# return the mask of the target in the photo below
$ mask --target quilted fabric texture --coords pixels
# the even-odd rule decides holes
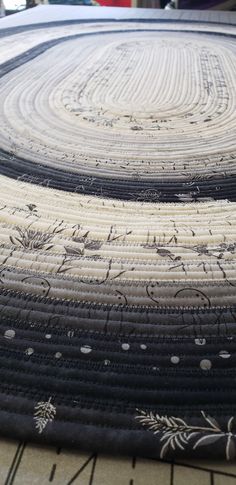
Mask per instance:
[[[0,225],[0,431],[5,436],[85,449],[171,458],[176,455],[234,459],[236,440],[236,339],[236,308],[235,223],[236,213],[235,128],[236,124],[235,57],[235,26],[190,22],[137,22],[75,22],[2,30],[0,36]]]

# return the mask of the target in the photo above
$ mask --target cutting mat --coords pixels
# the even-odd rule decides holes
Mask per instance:
[[[236,463],[198,462],[189,461],[170,463],[157,460],[123,457],[113,457],[51,447],[40,446],[33,444],[7,440],[0,440],[0,485],[44,485],[48,484],[59,485],[186,485],[236,485]]]

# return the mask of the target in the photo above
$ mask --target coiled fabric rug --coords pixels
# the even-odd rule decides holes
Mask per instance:
[[[236,149],[235,30],[233,26],[191,22],[140,22],[77,22],[2,30],[0,40],[0,222],[0,431],[5,436],[86,449],[171,458],[181,456],[234,459],[236,447],[236,307],[235,303],[236,289],[236,180],[235,157]]]

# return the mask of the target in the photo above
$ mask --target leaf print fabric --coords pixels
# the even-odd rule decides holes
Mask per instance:
[[[35,406],[34,418],[35,422],[35,426],[40,435],[41,434],[49,423],[53,421],[56,415],[56,410],[55,406],[51,403],[51,396],[46,402],[42,401],[38,402]]]
[[[174,450],[178,449],[182,450],[189,449],[195,450],[199,447],[203,446],[207,447],[222,440],[222,444],[225,448],[225,457],[228,461],[234,459],[236,455],[236,433],[233,433],[234,417],[229,418],[227,425],[227,431],[222,430],[215,419],[201,411],[203,417],[208,426],[199,426],[189,425],[181,418],[170,416],[161,416],[152,412],[146,412],[142,410],[136,410],[140,413],[135,417],[142,425],[155,434],[159,434],[161,447],[160,452],[160,458],[164,458],[170,449]]]

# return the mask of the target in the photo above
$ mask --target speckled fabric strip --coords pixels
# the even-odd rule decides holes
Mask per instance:
[[[9,29],[0,33],[0,394],[0,433],[5,436],[85,449],[171,459],[176,456],[235,459],[236,449],[236,223],[236,92],[235,88],[236,54],[235,28],[231,25],[190,22],[140,22],[92,22]]]

